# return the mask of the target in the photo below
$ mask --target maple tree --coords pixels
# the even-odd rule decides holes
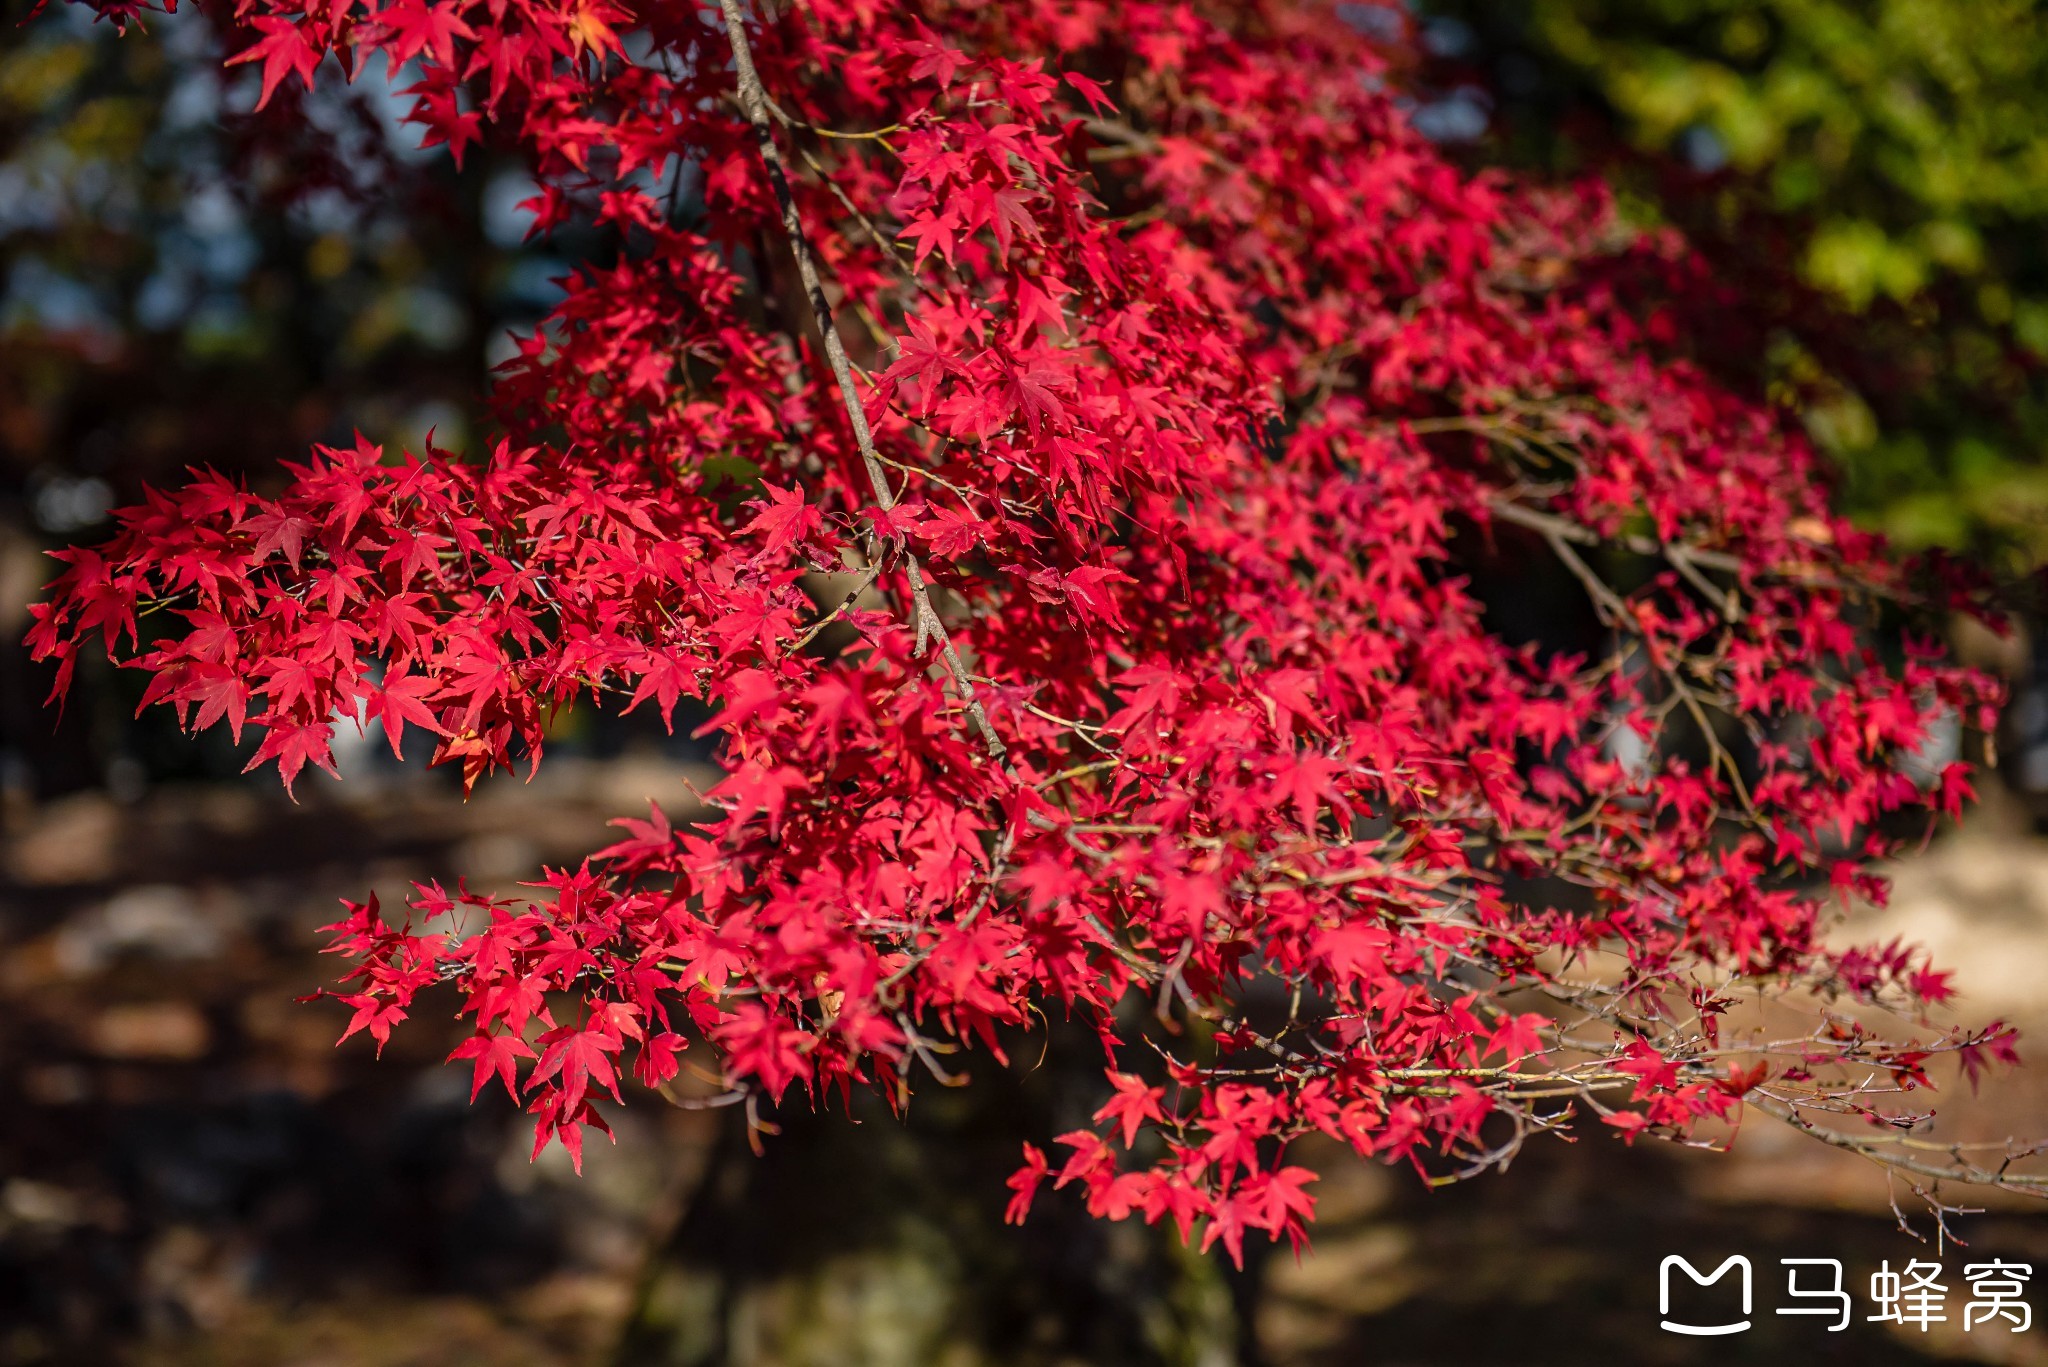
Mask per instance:
[[[1096,1215],[1164,1221],[1237,1257],[1248,1230],[1299,1241],[1315,1202],[1288,1145],[1313,1132],[1441,1180],[1504,1164],[1525,1138],[1589,1113],[1625,1136],[1702,1134],[1753,1106],[1915,1176],[2040,1185],[1996,1159],[1909,1147],[1897,1101],[1943,1053],[1975,1070],[2013,1055],[2009,1029],[1930,1026],[1947,981],[1906,947],[1833,949],[1822,937],[1838,894],[1883,895],[1871,864],[1969,796],[1966,766],[1918,760],[1937,720],[1990,721],[1995,685],[1874,624],[1952,607],[1963,589],[1910,574],[1828,509],[1823,470],[1777,415],[1687,361],[1685,297],[1711,287],[1676,238],[1623,228],[1597,184],[1543,187],[1455,169],[1409,126],[1394,91],[1402,40],[1357,7],[1263,3],[612,4],[610,0],[242,0],[236,13],[271,112],[382,53],[429,145],[518,149],[535,175],[534,230],[604,224],[621,250],[578,270],[490,396],[502,436],[478,454],[318,448],[269,496],[208,472],[122,512],[110,543],[71,551],[29,638],[65,683],[89,643],[152,675],[144,703],[260,737],[250,767],[331,768],[335,725],[380,723],[395,752],[417,731],[471,783],[541,762],[549,716],[576,703],[660,711],[704,701],[725,772],[700,820],[624,817],[618,842],[512,900],[426,884],[395,919],[370,898],[330,929],[350,971],[347,1030],[383,1043],[430,986],[452,983],[476,1032],[454,1052],[575,1154],[627,1077],[668,1090],[691,1054],[732,1105],[958,1081],[963,1051],[1005,1062],[1019,1031],[1064,1012],[1100,1035],[1108,1081],[1094,1124],[1024,1152],[1009,1213],[1023,1220],[1043,1180],[1078,1185]],[[1587,597],[1608,645],[1578,654],[1509,639],[1480,602],[1468,565],[1490,545],[1555,561]],[[1739,986],[1819,1002],[1813,1028],[1779,1040],[1723,1027]],[[140,18],[140,0],[90,0],[116,23]]]

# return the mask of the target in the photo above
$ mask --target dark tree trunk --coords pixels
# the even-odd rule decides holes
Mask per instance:
[[[1074,1191],[1042,1190],[1030,1220],[1020,1229],[1002,1224],[1006,1177],[1020,1162],[1020,1140],[1085,1123],[1077,1069],[1001,1070],[984,1058],[969,1089],[921,1088],[905,1121],[869,1097],[856,1103],[854,1118],[787,1107],[760,1158],[750,1152],[737,1114],[676,1230],[650,1260],[617,1359],[619,1367],[1031,1367],[1081,1363],[1120,1367],[1238,1367],[1242,1360],[1232,1287],[1218,1263],[1184,1248],[1170,1228],[1089,1218]]]

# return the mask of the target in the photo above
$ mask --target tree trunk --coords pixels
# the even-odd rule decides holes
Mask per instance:
[[[1171,1228],[1089,1218],[1074,1192],[1044,1189],[1023,1228],[1003,1226],[1004,1179],[1020,1162],[1019,1136],[1055,1133],[1049,1117],[1082,1124],[1057,1098],[1088,1095],[1041,1070],[1022,1078],[984,1062],[970,1089],[921,1089],[905,1121],[868,1096],[857,1100],[853,1114],[813,1115],[792,1103],[759,1158],[750,1152],[737,1113],[676,1231],[650,1259],[616,1360],[620,1367],[1027,1367],[1085,1363],[1119,1367],[1238,1367],[1242,1360],[1232,1286],[1216,1262],[1184,1248]]]

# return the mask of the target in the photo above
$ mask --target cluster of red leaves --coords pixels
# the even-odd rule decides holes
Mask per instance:
[[[71,553],[31,641],[68,671],[94,635],[194,725],[255,726],[287,785],[329,758],[337,718],[426,732],[468,780],[540,756],[548,716],[573,702],[710,703],[725,771],[712,821],[676,828],[658,810],[529,901],[422,888],[403,922],[354,905],[334,944],[357,961],[350,1028],[383,1040],[429,984],[454,983],[477,1032],[460,1050],[575,1152],[625,1070],[662,1087],[693,1039],[737,1093],[883,1086],[894,1099],[963,1042],[994,1054],[1040,1011],[1066,1011],[1100,1032],[1114,1095],[1056,1162],[1029,1145],[1012,1213],[1051,1175],[1108,1218],[1167,1218],[1236,1254],[1247,1229],[1298,1239],[1313,1206],[1287,1144],[1316,1130],[1384,1160],[1494,1162],[1569,1095],[1625,1131],[1686,1132],[1767,1083],[1811,1087],[1832,1060],[1914,1077],[1921,1061],[1839,1021],[1771,1067],[1736,1068],[1717,1031],[1732,980],[1912,1004],[1946,990],[1912,955],[1824,952],[1816,880],[1872,892],[1894,814],[1958,805],[1962,765],[1928,779],[1907,764],[1939,715],[1986,716],[1989,685],[1924,653],[1881,659],[1867,630],[1873,600],[1900,587],[1877,545],[1830,517],[1811,453],[1768,412],[1685,364],[1674,297],[1698,274],[1677,243],[1625,231],[1596,187],[1536,191],[1455,169],[1403,121],[1384,52],[1322,3],[1077,0],[806,0],[745,18],[795,202],[855,359],[872,463],[826,362],[717,9],[595,0],[240,0],[266,99],[379,51],[407,73],[415,121],[456,157],[483,138],[526,154],[539,232],[582,218],[618,230],[617,258],[581,270],[494,392],[505,438],[479,457],[319,449],[274,498],[207,476],[125,512],[111,544]],[[1583,585],[1613,647],[1588,659],[1505,642],[1459,566],[1493,544],[1561,567]]]

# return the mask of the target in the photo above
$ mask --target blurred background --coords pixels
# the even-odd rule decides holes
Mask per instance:
[[[529,1163],[530,1129],[500,1095],[468,1105],[465,1070],[439,1062],[461,1033],[427,1006],[378,1061],[361,1038],[336,1050],[343,1008],[294,1000],[332,981],[317,931],[347,898],[460,876],[497,891],[601,844],[605,821],[655,799],[680,817],[716,773],[689,743],[593,714],[565,717],[538,780],[487,784],[467,805],[444,774],[393,762],[378,738],[340,748],[346,782],[308,781],[293,805],[218,736],[189,742],[160,713],[134,718],[139,681],[89,672],[60,720],[42,708],[49,681],[18,646],[52,546],[104,535],[107,510],[199,463],[265,481],[312,442],[468,443],[507,329],[534,323],[573,264],[615,249],[597,234],[526,244],[522,174],[484,159],[460,176],[398,128],[382,72],[304,99],[315,133],[280,152],[287,105],[254,115],[254,72],[227,71],[214,19],[190,9],[123,40],[70,5],[35,20],[13,0],[0,39],[0,1367],[29,1364],[1229,1364],[2048,1362],[2048,1331],[1900,1334],[1860,1322],[1841,1335],[1763,1314],[1753,1333],[1703,1346],[1657,1331],[1657,1263],[1748,1253],[1771,1305],[1778,1257],[1843,1258],[1855,1289],[1881,1261],[1934,1255],[1899,1230],[1880,1173],[1759,1123],[1730,1156],[1622,1146],[1603,1135],[1533,1147],[1508,1174],[1430,1194],[1411,1178],[1325,1155],[1313,1252],[1255,1249],[1241,1272],[1048,1197],[1022,1232],[997,1224],[1019,1141],[1070,1129],[1096,1101],[1088,1048],[1059,1034],[965,1092],[921,1096],[907,1128],[884,1116],[778,1117],[785,1132],[756,1157],[722,1111],[679,1110],[642,1093],[576,1178],[559,1150]],[[1839,465],[1844,506],[1909,547],[1982,559],[2024,610],[2014,639],[1958,630],[1957,647],[2016,690],[1980,810],[1899,867],[1892,906],[1858,911],[1847,935],[1917,938],[1957,972],[1962,1014],[2048,1025],[2048,649],[2035,594],[2048,540],[2048,5],[2022,0],[1432,0],[1416,9],[1415,119],[1470,164],[1612,179],[1637,222],[1678,224],[1704,250],[1745,324],[1712,363],[1793,408]],[[1950,1099],[1958,1132],[2048,1134],[2048,1069]],[[1999,1255],[2048,1265],[2048,1218],[1988,1200],[1948,1265]]]

